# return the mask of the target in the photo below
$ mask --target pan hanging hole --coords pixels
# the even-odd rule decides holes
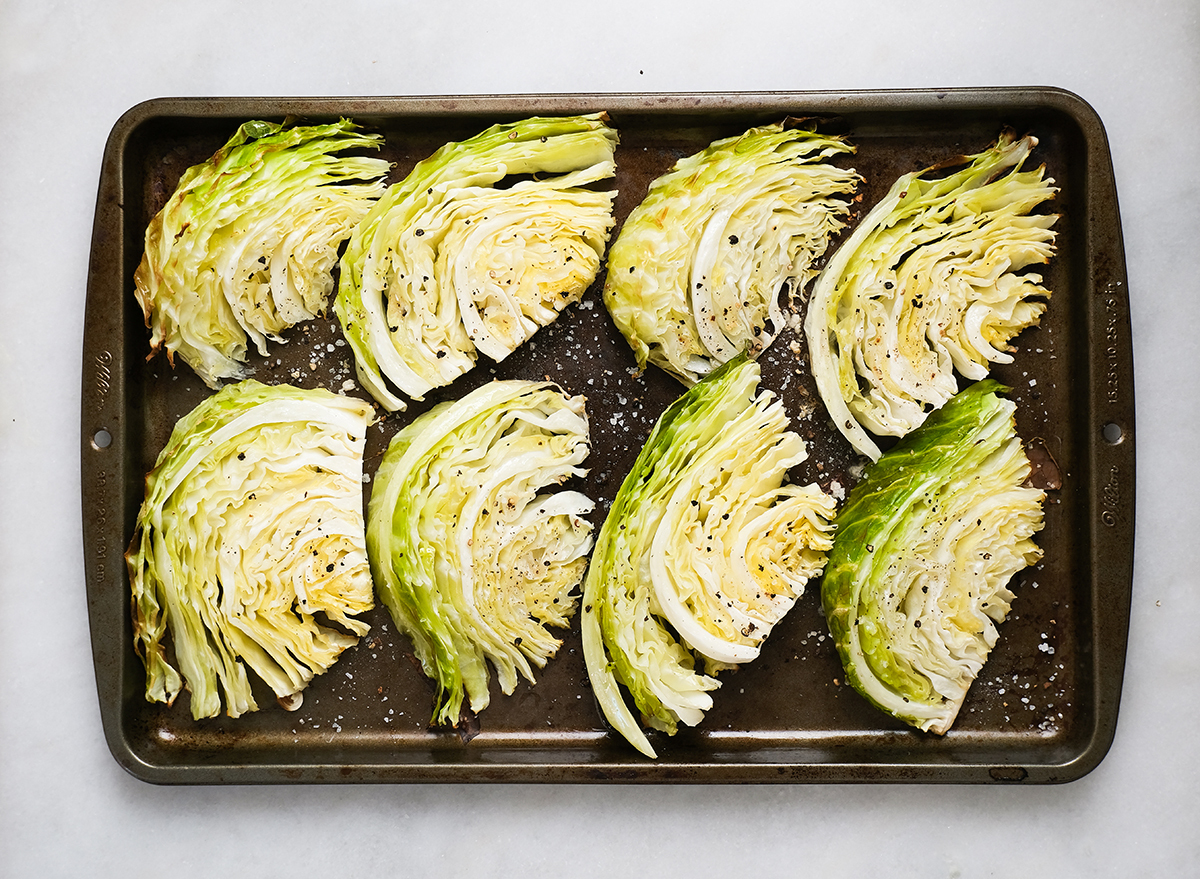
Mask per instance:
[[[1121,443],[1125,437],[1124,432],[1120,425],[1112,422],[1109,422],[1103,425],[1101,433],[1105,441],[1111,445],[1116,445]]]
[[[94,433],[91,442],[93,448],[97,450],[102,450],[110,447],[113,439],[112,435],[107,429],[101,428]]]

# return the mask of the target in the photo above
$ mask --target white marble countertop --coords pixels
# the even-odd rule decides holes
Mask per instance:
[[[54,3],[10,0],[0,5],[0,255],[5,343],[0,349],[0,536],[7,561],[0,569],[0,876],[170,876],[351,874],[372,867],[382,875],[512,875],[523,869],[572,875],[794,875],[928,877],[1192,875],[1200,859],[1200,697],[1200,641],[1194,634],[1200,607],[1199,394],[1200,242],[1200,7],[1184,0],[965,3],[613,2],[574,7],[528,2],[211,2],[180,5],[134,0]],[[102,740],[84,598],[78,463],[82,326],[89,247],[101,153],[110,128],[126,109],[147,98],[172,95],[362,95],[862,89],[1050,84],[1077,92],[1099,112],[1110,138],[1124,224],[1136,368],[1138,470],[1136,569],[1125,685],[1115,742],[1101,765],[1078,782],[1048,787],[886,786],[615,786],[428,785],[171,788],[146,785],[123,772]]]

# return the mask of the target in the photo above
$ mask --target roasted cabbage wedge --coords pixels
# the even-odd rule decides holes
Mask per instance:
[[[377,590],[398,628],[409,636],[425,674],[437,683],[432,722],[454,726],[462,720],[464,696],[475,714],[489,705],[489,661],[495,669],[502,692],[512,694],[520,676],[534,683],[534,667],[543,667],[561,644],[546,627],[566,628],[576,607],[578,587],[592,543],[592,526],[585,518],[594,503],[579,491],[552,489],[587,472],[580,467],[588,454],[588,425],[582,397],[569,397],[552,384],[513,380],[492,382],[456,401],[443,403],[421,415],[394,437],[377,472],[368,508],[368,547]]]
[[[566,117],[537,117],[494,126],[467,140],[446,144],[391,187],[353,234],[342,259],[335,309],[354,354],[360,380],[381,405],[392,411],[406,408],[405,397],[420,400],[431,389],[447,385],[474,367],[480,353],[500,362],[580,298],[596,276],[611,231],[613,191],[598,191],[593,185],[614,175],[617,134],[602,114]]]
[[[944,734],[953,723],[971,686],[998,640],[998,626],[1008,614],[1014,595],[1008,585],[1016,573],[1041,559],[1041,551],[1032,538],[1042,528],[1044,492],[1025,484],[1031,468],[1014,426],[1014,403],[998,395],[1003,389],[991,379],[967,387],[867,469],[864,479],[853,488],[836,520],[837,532],[824,575],[822,597],[826,617],[850,684],[878,708],[921,730]]]
[[[136,296],[151,332],[151,356],[164,347],[172,363],[178,354],[209,387],[217,388],[221,380],[245,378],[248,341],[265,356],[268,340],[280,342],[285,329],[322,313],[333,290],[332,271],[340,244],[383,191],[389,162],[345,152],[361,148],[379,149],[381,136],[361,133],[353,122],[344,119],[332,124],[296,126],[260,121],[245,122],[222,148],[207,161],[186,170],[171,197],[146,228],[144,257],[135,273]]]
[[[257,709],[247,666],[272,688],[285,707],[296,708],[310,679],[326,670],[370,628],[355,616],[373,608],[372,584],[366,551],[362,490],[364,442],[374,409],[367,403],[318,390],[266,385],[249,380],[224,387],[179,421],[147,479],[146,492],[126,558],[132,589],[133,638],[147,670],[146,699],[172,704],[183,686],[189,690],[194,718],[218,715],[223,695],[227,714],[234,717]],[[168,660],[169,639],[179,671]]]
[[[827,161],[854,149],[843,140],[776,123],[715,142],[701,152],[678,161],[672,170],[652,183],[643,202],[632,211],[610,249],[603,295],[607,308],[633,350],[640,368],[653,362],[689,385],[744,350],[754,354],[768,346],[785,325],[782,299],[801,290],[815,274],[812,262],[824,253],[831,235],[842,227],[859,176]]]
[[[620,689],[624,686],[645,724],[673,735],[679,722],[696,726],[712,704],[711,691],[719,687],[716,672],[756,659],[764,640],[793,605],[809,579],[820,573],[830,541],[835,502],[817,486],[784,485],[788,469],[805,460],[807,448],[792,430],[780,400],[768,391],[758,391],[759,367],[743,353],[688,390],[660,418],[619,491],[601,529],[585,581],[582,620],[583,649],[592,688],[607,719],[630,743],[649,757],[657,756]]]
[[[959,390],[955,371],[972,382],[988,376],[991,364],[1012,362],[1010,341],[1024,329],[1039,322],[1050,294],[1030,266],[1046,263],[1052,257],[1056,215],[1031,213],[1058,192],[1043,169],[1020,170],[1037,142],[1032,136],[1019,138],[1006,129],[993,147],[975,156],[900,177],[883,200],[876,205],[835,252],[813,286],[805,322],[811,367],[820,394],[836,426],[859,453],[877,460],[881,451],[872,436],[904,436]],[[959,170],[939,176],[949,166]]]

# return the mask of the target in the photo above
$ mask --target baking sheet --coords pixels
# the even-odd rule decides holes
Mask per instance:
[[[790,782],[800,781],[1064,782],[1089,772],[1107,753],[1117,720],[1132,580],[1134,417],[1128,298],[1116,192],[1103,124],[1083,99],[1055,88],[891,92],[304,99],[162,99],[135,106],[116,123],[105,151],[96,210],[85,324],[81,434],[83,530],[91,634],[104,733],[116,760],[136,777],[159,783],[458,781]],[[186,168],[209,157],[246,118],[325,120],[345,115],[384,134],[395,181],[444,142],[468,136],[495,122],[531,115],[606,110],[618,131],[616,230],[655,176],[716,138],[787,117],[810,118],[853,141],[859,152],[843,161],[865,176],[853,222],[885,193],[897,175],[987,147],[1005,125],[1040,139],[1035,158],[1059,184],[1057,255],[1043,273],[1054,296],[1041,326],[1021,334],[1017,362],[994,370],[1018,404],[1018,430],[1063,485],[1048,493],[1043,562],[1016,577],[1013,610],[953,729],[944,738],[914,731],[871,707],[846,685],[823,619],[816,582],[770,637],[758,661],[727,674],[704,723],[670,738],[653,735],[658,760],[644,758],[607,728],[588,686],[576,623],[534,687],[522,682],[511,697],[496,693],[470,734],[428,728],[432,690],[381,605],[367,617],[373,631],[309,686],[299,711],[284,712],[264,688],[260,713],[193,721],[185,694],[170,708],[145,702],[143,669],[133,650],[124,551],[132,533],[145,477],[177,419],[210,393],[184,364],[172,371],[163,356],[147,361],[147,332],[131,291],[146,226]],[[597,527],[656,418],[683,388],[656,368],[641,374],[599,299],[603,273],[582,300],[501,365],[483,361],[473,372],[371,430],[366,469],[373,472],[391,436],[420,411],[495,378],[545,378],[587,397],[594,445],[583,490],[598,501]],[[762,357],[764,384],[781,394],[811,456],[792,476],[836,492],[850,488],[858,460],[827,420],[808,372],[801,337],[788,328]],[[333,316],[297,327],[267,358],[251,357],[256,378],[363,395]]]

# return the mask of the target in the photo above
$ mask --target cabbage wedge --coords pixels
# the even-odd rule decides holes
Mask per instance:
[[[369,404],[323,391],[264,385],[249,379],[223,388],[179,421],[150,475],[126,558],[132,589],[134,643],[146,666],[146,699],[171,704],[186,684],[194,718],[217,716],[223,697],[229,717],[257,710],[247,666],[271,687],[285,707],[298,708],[301,693],[314,676],[325,671],[370,628],[355,616],[373,608],[372,584],[366,551],[362,496],[363,448],[373,409]],[[179,671],[168,661],[167,638],[172,644]],[[318,621],[318,613],[338,628]]]
[[[343,154],[346,150],[381,147],[381,136],[361,133],[353,122],[344,119],[327,125],[290,126],[262,121],[245,122],[221,149],[207,161],[186,170],[168,201],[147,227],[143,259],[135,273],[135,293],[151,333],[151,356],[164,348],[172,364],[177,354],[209,387],[216,388],[222,379],[243,379],[249,342],[265,357],[268,340],[282,343],[285,329],[322,313],[333,290],[332,271],[340,244],[383,191],[389,163],[381,159]]]
[[[409,636],[425,674],[437,683],[432,722],[439,725],[458,725],[465,697],[472,712],[479,713],[490,703],[488,662],[495,668],[501,691],[511,695],[521,676],[534,683],[534,667],[542,668],[561,644],[546,628],[568,626],[593,538],[586,518],[594,502],[576,490],[543,491],[587,472],[580,467],[588,453],[588,425],[582,397],[568,397],[554,385],[524,381],[494,381],[454,402],[440,403],[395,435],[376,474],[368,509],[368,548],[378,593],[399,629]]]
[[[611,229],[614,192],[594,190],[591,185],[614,176],[617,135],[602,114],[567,117],[537,117],[494,126],[465,141],[449,143],[418,164],[404,180],[393,185],[354,232],[343,256],[335,310],[354,355],[360,380],[380,404],[391,411],[406,409],[405,397],[420,400],[429,390],[449,384],[474,367],[480,352],[496,362],[504,359],[581,296],[596,277]]]
[[[795,603],[809,579],[820,574],[831,538],[834,501],[817,486],[784,485],[787,470],[806,459],[805,444],[789,427],[782,403],[769,391],[758,392],[759,366],[743,353],[691,388],[661,416],[621,488],[601,529],[584,585],[582,632],[585,662],[595,695],[609,722],[644,755],[657,756],[621,691],[623,685],[645,724],[673,735],[679,723],[696,726],[712,704],[711,692],[720,685],[715,673],[755,659],[765,638]]]
[[[1006,129],[993,147],[970,158],[902,176],[831,257],[813,287],[805,323],[812,374],[834,424],[859,453],[878,460],[881,450],[871,436],[904,436],[959,390],[954,370],[972,382],[988,376],[991,364],[1012,362],[1010,340],[1039,321],[1050,293],[1028,267],[1050,261],[1057,215],[1031,213],[1058,191],[1043,169],[1020,170],[1038,141],[1031,136],[1019,138]],[[932,173],[964,163],[964,167],[940,178]]]
[[[786,322],[781,300],[801,290],[816,273],[812,263],[824,253],[831,235],[841,228],[859,176],[826,161],[836,155],[853,152],[853,148],[841,139],[777,124],[751,129],[739,135],[714,142],[703,151],[678,161],[672,170],[652,183],[644,200],[631,213],[611,247],[603,296],[608,310],[635,353],[639,368],[654,362],[689,386],[744,350],[754,355],[769,346]]]
[[[854,487],[836,520],[837,533],[824,576],[822,596],[827,620],[850,684],[878,708],[917,728],[941,734],[949,729],[1000,634],[997,627],[1008,615],[1015,594],[1008,589],[1012,576],[1042,557],[1032,537],[1042,528],[1044,492],[1025,485],[1031,467],[1014,427],[1014,403],[997,395],[1003,389],[990,379],[966,388],[866,470],[865,479]]]

